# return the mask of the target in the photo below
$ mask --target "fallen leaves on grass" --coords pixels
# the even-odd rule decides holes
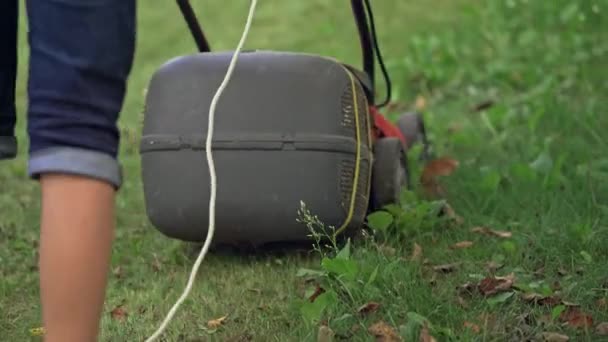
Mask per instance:
[[[319,328],[317,336],[317,341],[320,342],[332,342],[334,339],[335,333],[329,327],[325,325],[321,325]]]
[[[411,257],[412,262],[413,261],[418,261],[421,259],[423,251],[421,246],[416,243],[414,243],[413,249]]]
[[[596,328],[596,334],[600,335],[601,336],[608,336],[608,322],[605,322],[598,324]]]
[[[477,324],[466,321],[463,324],[464,327],[468,329],[469,329],[475,333],[479,333],[481,329],[480,328]]]
[[[494,261],[489,261],[491,262],[486,263],[486,268],[489,273],[493,273],[500,269],[504,267],[504,264],[500,264]]]
[[[229,315],[225,315],[216,319],[209,320],[207,323],[207,327],[210,329],[216,329],[223,325],[225,322],[228,316]]]
[[[377,246],[377,251],[386,256],[391,257],[396,255],[396,249],[392,247],[382,244]]]
[[[250,333],[245,332],[247,333],[237,335],[237,336],[228,337],[225,341],[236,342],[249,342],[253,341],[253,335]],[[187,340],[190,342],[199,342],[204,340]]]
[[[485,296],[490,296],[499,293],[509,291],[512,287],[515,280],[515,275],[512,273],[504,277],[489,277],[482,279],[478,285],[478,287],[481,293]]]
[[[447,127],[447,132],[451,134],[459,132],[463,129],[463,127],[462,123],[458,122],[451,122]]]
[[[456,224],[460,225],[464,223],[464,219],[461,216],[457,215],[453,208],[447,203],[445,203],[442,207],[440,213],[442,215],[444,215],[455,222]]]
[[[493,314],[485,312],[478,317],[478,321],[486,331],[493,330],[497,325],[497,321],[496,314]]]
[[[456,243],[449,247],[452,249],[464,249],[472,247],[474,243],[471,241],[462,241]]]
[[[121,279],[123,276],[123,270],[121,266],[118,266],[114,268],[113,267],[112,272],[113,276],[117,278],[117,279]]]
[[[560,315],[560,320],[565,323],[569,326],[575,328],[588,328],[593,326],[593,318],[589,315],[583,312],[577,307],[570,306],[564,311]]]
[[[426,108],[427,104],[427,102],[424,96],[420,95],[418,95],[415,101],[415,109],[418,111],[422,111]]]
[[[421,342],[436,342],[436,339],[431,335],[429,331],[428,324],[425,322],[422,328],[420,333],[419,340]]]
[[[368,302],[357,310],[359,314],[366,315],[366,314],[370,314],[375,312],[379,309],[380,305],[379,303],[375,302]]]
[[[469,304],[467,302],[462,296],[458,296],[457,299],[458,304],[463,308],[465,309],[469,308]]]
[[[483,101],[478,103],[471,108],[471,111],[476,112],[482,111],[490,108],[495,104],[494,100],[490,99]]]
[[[498,237],[503,238],[508,238],[512,237],[512,233],[507,231],[494,230],[484,226],[479,226],[471,229],[471,232],[483,234],[485,235]]]
[[[318,285],[317,285],[315,290],[308,298],[311,303],[315,301],[316,298],[325,292],[325,290],[321,287]]]
[[[452,264],[448,264],[438,265],[433,267],[433,270],[437,272],[448,273],[455,271],[460,264],[461,263],[450,263]]]
[[[262,294],[262,290],[257,288],[248,288],[247,291],[252,292],[258,295],[261,295]]]
[[[569,337],[568,336],[553,332],[546,332],[542,334],[543,341],[548,342],[564,342],[569,341]]]
[[[443,176],[447,176],[453,173],[460,164],[457,160],[447,157],[443,157],[431,161],[426,164],[420,179],[421,183],[428,195],[435,196],[441,196],[444,192],[438,182],[438,177]]]
[[[471,283],[468,282],[458,287],[458,293],[461,295],[471,295],[473,294],[476,287],[475,284]]]
[[[558,296],[552,295],[554,296],[544,296],[540,294],[536,293],[527,293],[522,295],[522,299],[527,302],[530,303],[539,305],[550,306],[554,306],[562,304],[562,300]]]
[[[128,313],[126,309],[123,305],[119,305],[110,312],[112,319],[122,321],[128,316]]]
[[[393,327],[382,321],[379,321],[370,326],[368,330],[370,334],[371,334],[375,337],[377,342],[401,342],[402,340]]]
[[[153,256],[152,264],[151,265],[152,269],[156,272],[160,272],[162,268],[162,264],[159,259],[156,253],[154,253]]]

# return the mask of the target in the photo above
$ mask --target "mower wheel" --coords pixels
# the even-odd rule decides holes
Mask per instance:
[[[421,142],[425,143],[426,136],[424,124],[421,114],[414,112],[408,112],[410,113],[405,113],[400,116],[397,122],[397,125],[401,132],[405,136],[408,151],[414,144]]]
[[[395,137],[385,137],[376,141],[374,147],[374,160],[372,170],[372,182],[371,205],[374,210],[378,210],[386,205],[397,203],[400,198],[401,190],[409,184],[409,173],[407,167],[407,160],[403,145],[400,139]]]

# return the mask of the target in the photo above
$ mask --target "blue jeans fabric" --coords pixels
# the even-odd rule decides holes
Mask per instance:
[[[121,185],[120,167],[117,161],[119,142],[118,117],[122,107],[134,54],[136,34],[136,0],[26,0],[26,6],[29,26],[28,39],[30,50],[28,94],[27,126],[30,144],[28,173],[34,178],[45,172],[73,173],[105,180],[117,187]],[[17,68],[17,40],[18,0],[0,0],[0,136],[14,136],[15,120],[15,83]]]

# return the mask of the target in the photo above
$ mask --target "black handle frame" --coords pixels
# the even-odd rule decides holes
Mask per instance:
[[[365,6],[367,6],[371,17],[371,9],[368,1],[360,0],[351,0],[351,6],[358,32],[361,48],[363,69],[368,76],[371,87],[371,102],[373,103],[375,84],[375,71],[374,48],[378,50],[375,41],[375,37],[370,30]],[[203,32],[195,13],[190,4],[190,0],[176,0],[181,12],[200,53],[201,52],[210,52],[211,50],[209,43]],[[380,61],[390,90],[390,81],[385,71],[381,59]],[[373,26],[373,18],[370,19]],[[375,51],[378,55],[379,51]],[[382,57],[379,54],[378,58]]]
[[[211,50],[210,46],[203,32],[195,13],[190,4],[190,0],[177,0],[177,3],[184,18],[187,24],[191,34],[200,52],[210,52]]]

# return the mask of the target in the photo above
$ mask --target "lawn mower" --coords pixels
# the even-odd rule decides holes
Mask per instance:
[[[214,244],[258,245],[276,242],[295,242],[309,239],[310,233],[306,225],[297,219],[302,204],[324,224],[335,229],[335,234],[347,234],[361,228],[368,213],[398,201],[402,189],[409,185],[407,152],[415,142],[427,143],[422,117],[416,113],[405,113],[393,125],[379,110],[389,102],[391,89],[390,79],[383,62],[376,36],[372,10],[368,0],[350,0],[362,50],[363,71],[329,57],[302,53],[267,50],[250,50],[241,52],[232,78],[218,104],[212,146],[217,174],[216,224]],[[198,49],[198,53],[176,57],[162,65],[152,76],[146,95],[142,139],[140,148],[144,194],[147,214],[154,227],[168,237],[196,243],[204,240],[207,228],[210,179],[205,156],[208,107],[227,69],[232,53],[212,51],[188,0],[176,0]],[[387,92],[386,100],[377,104],[374,71],[376,57],[383,73]]]

